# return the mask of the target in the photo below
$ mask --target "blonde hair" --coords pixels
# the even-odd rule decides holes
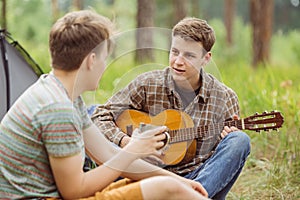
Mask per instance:
[[[109,38],[111,37],[114,26],[112,22],[107,18],[96,13],[96,12],[89,10],[83,10],[81,11],[77,11],[71,12],[67,14],[61,18],[52,26],[49,37],[49,46],[50,50],[52,67],[57,69],[61,69],[67,71],[71,71],[79,68],[83,60],[87,55],[92,50],[98,45],[102,42],[106,40],[108,41],[108,48],[110,48],[110,42]]]
[[[210,51],[215,42],[215,33],[212,27],[208,25],[206,21],[204,20],[192,17],[187,17],[178,22],[173,28],[172,31],[173,36],[177,36],[178,35],[183,38],[186,39],[191,39],[197,42],[201,42],[206,52]]]

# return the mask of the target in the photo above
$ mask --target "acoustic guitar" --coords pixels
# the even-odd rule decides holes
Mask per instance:
[[[277,130],[281,127],[284,121],[283,117],[280,112],[273,111],[271,112],[264,112],[260,114],[257,113],[244,119],[226,121],[222,123],[206,125],[205,126],[195,127],[193,121],[189,115],[181,111],[170,109],[164,111],[155,116],[152,116],[144,112],[131,109],[127,110],[124,110],[119,116],[116,121],[117,126],[124,132],[130,136],[134,128],[138,128],[141,123],[146,124],[150,124],[158,126],[164,125],[168,127],[168,133],[170,137],[168,148],[165,148],[164,155],[162,159],[166,165],[174,165],[188,162],[194,158],[196,151],[196,139],[204,137],[208,131],[213,131],[220,134],[225,126],[234,126],[241,130],[248,130],[260,132],[260,131]]]

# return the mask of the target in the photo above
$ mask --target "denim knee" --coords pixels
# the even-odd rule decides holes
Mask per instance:
[[[247,157],[250,152],[251,148],[250,141],[250,137],[245,133],[241,131],[235,131],[230,133],[223,139],[230,141],[230,149],[233,151],[243,153]]]

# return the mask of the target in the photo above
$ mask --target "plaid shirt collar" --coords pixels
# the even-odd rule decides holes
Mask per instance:
[[[209,96],[209,92],[208,88],[211,86],[212,82],[212,80],[210,76],[201,68],[200,72],[200,76],[202,79],[202,85],[199,92],[198,97],[197,95],[198,101],[205,102],[203,103],[207,102],[207,100]],[[175,91],[175,85],[173,78],[172,79],[171,68],[169,67],[168,66],[165,70],[165,75],[164,73],[165,79],[165,83],[166,88],[168,88],[167,94],[170,95]]]

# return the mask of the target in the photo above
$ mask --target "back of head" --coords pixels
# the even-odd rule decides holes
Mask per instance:
[[[52,63],[53,68],[67,71],[71,71],[79,68],[86,55],[98,45],[102,42],[109,39],[112,34],[113,28],[113,23],[109,19],[89,10],[83,10],[81,11],[77,11],[71,12],[67,14],[58,20],[52,27],[49,38],[49,46],[51,55]]]
[[[201,42],[206,52],[209,52],[214,44],[215,40],[215,34],[213,28],[207,24],[208,23],[204,20],[192,17],[187,17],[178,22],[173,28],[172,31],[173,36],[177,36],[177,35],[185,39],[189,40],[193,40],[197,42]]]

